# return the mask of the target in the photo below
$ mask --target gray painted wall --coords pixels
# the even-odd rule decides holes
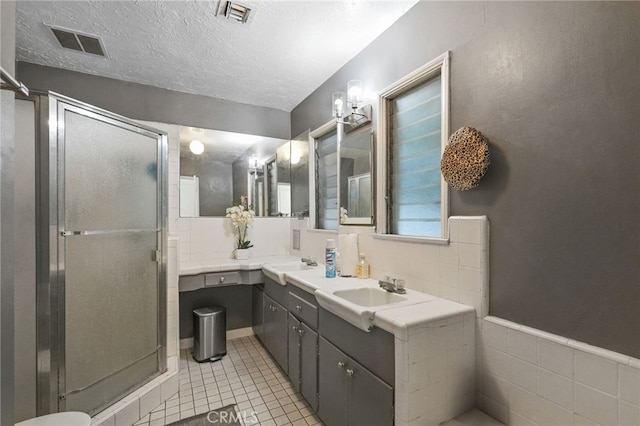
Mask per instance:
[[[225,163],[213,160],[209,157],[204,157],[201,159],[194,159],[189,156],[180,156],[180,172],[181,176],[193,176],[195,175],[199,177],[200,200],[200,216],[224,216],[226,213],[226,208],[232,205],[234,200],[232,188],[233,184],[232,173],[232,166]]]
[[[289,113],[277,109],[261,107],[208,97],[173,91],[150,86],[33,64],[18,62],[17,75],[29,88],[44,91],[53,91],[134,119],[182,125],[288,139],[290,130]]]
[[[14,202],[15,168],[14,162],[15,134],[15,105],[13,92],[3,89],[0,93],[0,424],[5,425],[14,424],[14,267]],[[5,70],[15,76],[15,1],[2,1],[0,5],[0,63]]]
[[[375,111],[375,93],[442,53],[451,50],[451,132],[463,126],[475,127],[489,137],[492,163],[479,188],[465,192],[451,191],[451,215],[487,215],[491,223],[490,314],[640,358],[640,220],[640,96],[640,2],[420,2],[291,112],[292,135],[329,121],[331,92],[345,89],[349,79],[361,78]]]

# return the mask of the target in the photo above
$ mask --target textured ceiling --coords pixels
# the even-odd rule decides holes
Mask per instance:
[[[204,95],[288,111],[292,109],[415,4],[418,0],[248,0],[240,2],[254,9],[250,23],[244,25],[216,16],[217,1],[17,1],[16,58],[20,61],[61,68],[179,91]],[[99,36],[104,42],[109,59],[102,58],[61,48],[45,24],[66,28]]]

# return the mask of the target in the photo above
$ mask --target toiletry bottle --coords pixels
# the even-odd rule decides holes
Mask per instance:
[[[336,277],[336,244],[334,239],[326,239],[325,264],[326,272],[325,276],[328,278],[332,278]]]
[[[357,266],[357,277],[361,279],[364,279],[369,278],[369,265],[364,254],[365,253],[360,253],[359,258],[359,263]]]

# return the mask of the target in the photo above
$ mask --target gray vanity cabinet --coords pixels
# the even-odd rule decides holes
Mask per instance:
[[[318,404],[317,385],[318,376],[317,373],[318,351],[318,334],[306,324],[298,320],[290,312],[289,317],[289,366],[288,375],[296,391],[301,393],[310,406],[313,411],[317,411]]]
[[[268,294],[264,294],[264,310],[263,314],[264,322],[264,345],[276,361],[286,373],[288,369],[288,341],[287,310],[279,303],[274,300]]]
[[[379,425],[384,426],[392,425],[394,420],[393,413],[394,389],[321,336],[319,342],[319,375],[318,388],[320,404],[318,414],[324,423],[329,426],[352,426],[356,425],[371,426]]]
[[[294,286],[289,286],[287,304],[289,312],[289,377],[296,390],[300,392],[314,412],[317,410],[318,404],[317,384],[318,376],[317,364],[318,358],[318,308],[315,296]]]

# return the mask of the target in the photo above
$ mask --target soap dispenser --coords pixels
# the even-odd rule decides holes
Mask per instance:
[[[359,262],[357,266],[357,278],[364,279],[369,278],[370,269],[364,253],[360,253],[359,256]]]

